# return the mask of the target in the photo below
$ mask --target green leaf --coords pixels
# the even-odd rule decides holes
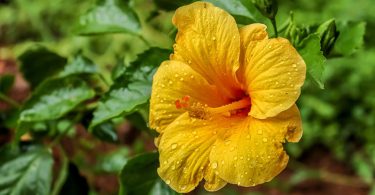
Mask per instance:
[[[91,98],[95,95],[94,91],[83,81],[77,77],[66,77],[63,78],[48,80],[38,87],[32,96],[26,103],[20,115],[19,121],[24,122],[31,122],[49,120],[57,119],[61,117],[73,109],[82,102]]]
[[[308,76],[322,89],[324,89],[323,73],[324,71],[324,63],[326,59],[323,54],[321,50],[320,42],[320,38],[319,35],[315,34],[310,34],[308,37],[303,40],[300,47],[298,47],[298,51],[306,63]]]
[[[88,10],[85,14],[80,17],[79,24],[75,28],[75,33],[82,35],[98,34],[113,33],[124,33],[139,34],[141,29],[140,22],[135,12],[128,5],[124,5],[119,3],[115,0],[98,0],[97,4],[92,8]]]
[[[133,158],[127,161],[121,172],[120,177],[120,195],[130,195],[163,194],[178,194],[170,189],[160,178],[157,173],[158,161],[159,153],[144,153]]]
[[[15,79],[14,75],[6,74],[2,75],[0,75],[0,93],[6,94],[11,88],[13,85]]]
[[[163,0],[154,0],[155,3],[158,7],[159,8],[164,10],[171,11],[176,9],[184,5],[185,5],[189,4],[193,2],[193,0],[181,0],[177,1]]]
[[[232,0],[206,0],[204,1],[209,2],[227,11],[228,12],[236,19],[237,23],[244,24],[248,24],[256,22],[256,19],[254,15],[256,12],[255,8],[250,1]]]
[[[19,58],[21,64],[20,68],[23,74],[26,79],[30,83],[32,88],[34,88],[43,81],[48,78],[53,76],[63,69],[66,63],[67,63],[67,59],[53,52],[42,46],[34,46],[22,54]]]
[[[373,171],[375,170],[373,166],[368,162],[365,159],[361,154],[357,153],[353,156],[352,163],[357,173],[365,182],[370,183],[374,180],[374,175]]]
[[[0,194],[15,195],[26,195],[30,194],[41,195],[49,195],[52,181],[52,167],[53,161],[52,157],[51,152],[46,149],[41,148],[37,148],[25,153],[19,155],[14,158],[9,159],[0,163]]]
[[[124,147],[122,147],[110,153],[100,157],[95,167],[95,170],[99,172],[114,173],[120,173],[121,171],[128,159],[129,153],[129,149]]]
[[[94,135],[102,140],[109,142],[117,142],[118,140],[118,136],[115,128],[113,123],[111,122],[104,122],[99,125],[95,126],[91,131],[93,135]]]
[[[128,65],[124,71],[124,73],[115,80],[114,84],[111,88],[100,101],[97,108],[94,113],[94,117],[90,125],[90,129],[97,125],[113,118],[126,115],[132,113],[137,110],[137,108],[148,102],[151,92],[152,77],[160,63],[169,57],[170,51],[168,50],[157,48],[152,48],[138,56],[138,59]]]
[[[65,67],[63,71],[59,73],[60,78],[61,77],[64,77],[69,75],[80,74],[89,73],[93,74],[98,72],[97,67],[97,65],[92,61],[84,56],[80,54],[77,54]]]
[[[363,38],[365,33],[366,27],[366,23],[364,22],[347,22],[345,23],[339,23],[338,25],[338,29],[340,33],[336,41],[334,48],[334,53],[336,53],[344,55],[350,55],[354,53],[355,51],[363,46]]]

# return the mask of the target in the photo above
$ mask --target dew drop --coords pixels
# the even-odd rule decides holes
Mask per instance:
[[[263,133],[264,132],[260,129],[257,131],[259,135]]]
[[[169,180],[167,180],[165,181],[168,186],[171,182],[170,180]]]
[[[297,64],[295,64],[291,65],[295,68],[297,67]]]
[[[173,82],[171,81],[169,81],[169,84],[173,84]]]
[[[194,75],[191,75],[190,78],[193,79],[194,79]]]
[[[212,37],[212,40],[215,41],[216,39],[216,37]]]
[[[162,162],[166,165],[167,163],[167,161]]]
[[[178,74],[175,74],[176,79],[178,76]]]
[[[234,157],[234,160],[237,160],[238,158],[239,157]]]
[[[188,63],[191,64],[193,62],[190,60],[188,60]]]
[[[224,164],[225,163],[223,159],[221,162],[221,164]]]
[[[177,148],[177,144],[175,143],[173,144],[172,145],[172,149],[176,149]]]
[[[291,84],[290,87],[294,87],[294,84]]]
[[[267,138],[263,138],[263,142],[267,142],[269,140]]]
[[[213,169],[216,169],[218,166],[217,162],[213,162],[211,166]]]

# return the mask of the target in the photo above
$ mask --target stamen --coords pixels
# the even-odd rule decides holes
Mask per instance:
[[[231,103],[220,107],[212,108],[207,108],[206,110],[212,114],[219,114],[230,115],[232,111],[235,111],[248,108],[251,106],[251,101],[249,97],[246,97],[238,101],[234,102]]]

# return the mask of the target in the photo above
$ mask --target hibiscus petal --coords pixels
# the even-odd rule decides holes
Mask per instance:
[[[248,47],[245,55],[243,76],[246,82],[247,90],[251,98],[252,104],[250,115],[256,118],[262,119],[275,116],[281,112],[291,107],[299,97],[300,93],[300,89],[305,79],[306,69],[305,63],[294,47],[290,44],[288,40],[283,38],[259,40],[254,47]]]
[[[208,179],[212,185],[209,189],[220,188],[216,184],[217,181],[211,175],[209,169],[209,156],[211,148],[216,139],[216,136],[213,132],[212,128],[215,123],[209,123],[205,120],[191,118],[187,112],[178,118],[166,128],[160,136],[159,144],[160,162],[160,166],[158,169],[158,173],[162,179],[176,191],[182,193],[186,193],[191,191],[196,187],[206,174]]]
[[[217,191],[222,188],[228,183],[226,182],[217,175],[215,169],[212,168],[212,164],[210,164],[208,168],[206,170],[204,178],[205,180],[204,188],[208,191],[213,192],[213,191]]]
[[[240,60],[241,64],[245,64],[244,63],[246,51],[247,49],[252,50],[255,45],[256,45],[257,41],[268,39],[267,26],[263,24],[257,23],[256,23],[244,26],[239,29],[240,35],[241,45]],[[239,81],[244,84],[245,83],[244,74],[242,74],[245,70],[245,66],[241,65],[238,71],[237,72],[237,76]],[[242,86],[242,88],[247,89],[247,86]]]
[[[187,111],[182,108],[178,109],[176,103],[180,102],[182,104],[194,104],[198,102],[202,104],[206,104],[209,106],[215,107],[224,104],[226,102],[218,92],[217,88],[211,85],[200,75],[184,63],[177,61],[165,61],[158,69],[154,76],[150,104],[150,127],[155,129],[160,132],[180,115]],[[184,97],[186,101],[184,103]]]
[[[282,143],[287,139],[289,141],[298,141],[302,134],[300,114],[297,107],[294,106],[275,117],[266,119],[258,119],[251,117],[234,118],[230,120],[236,125],[219,135],[211,151],[210,158],[210,163],[217,163],[217,172],[218,176],[229,183],[237,184],[241,186],[252,186],[269,181],[283,170],[287,164],[288,160],[288,156],[283,149]]]
[[[193,69],[204,77],[210,83],[220,87],[220,89],[228,98],[233,99],[237,98],[241,91],[235,75],[239,67],[240,41],[239,32],[237,26],[233,17],[225,11],[206,2],[196,2],[189,5],[181,7],[176,11],[172,21],[178,30],[174,47],[174,53],[171,58],[175,60],[182,61],[190,65]]]

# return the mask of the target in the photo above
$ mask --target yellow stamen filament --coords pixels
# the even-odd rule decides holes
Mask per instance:
[[[251,101],[249,97],[246,97],[238,101],[234,102],[231,103],[220,107],[212,108],[206,108],[207,111],[212,114],[221,114],[230,115],[230,112],[233,111],[242,109],[247,108],[251,105]]]

